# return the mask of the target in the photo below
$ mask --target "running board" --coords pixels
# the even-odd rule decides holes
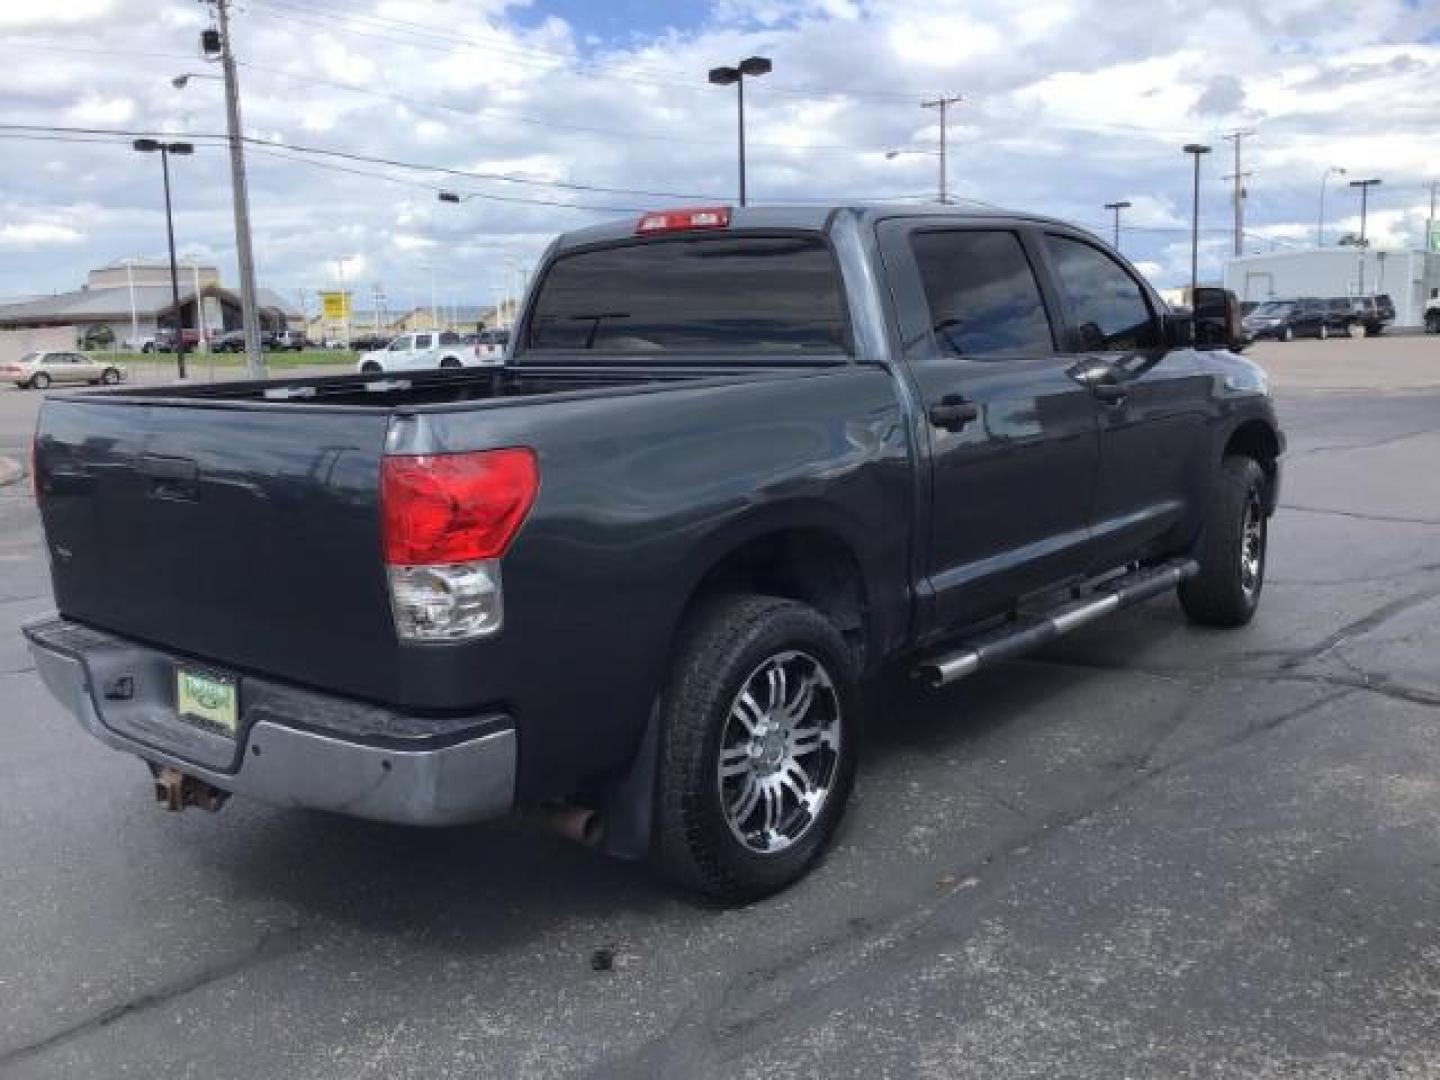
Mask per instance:
[[[1198,573],[1199,566],[1193,559],[1176,559],[1155,567],[1138,570],[1106,580],[1087,595],[1043,613],[1021,616],[997,628],[971,639],[958,649],[926,659],[915,668],[913,674],[937,689],[983,668],[1024,653],[1103,616],[1156,596]]]

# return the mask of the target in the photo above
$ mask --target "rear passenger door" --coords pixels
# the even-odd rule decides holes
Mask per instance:
[[[1098,454],[1097,411],[1093,396],[1066,373],[1070,361],[1057,349],[1057,322],[1034,271],[1035,251],[1022,223],[964,223],[941,219],[894,219],[880,224],[880,239],[907,368],[918,401],[919,439],[928,449],[928,518],[922,518],[919,537],[925,547],[922,591],[931,601],[922,616],[922,634],[933,635],[1008,610],[1017,598],[1075,574],[1083,561]]]
[[[1169,348],[1160,302],[1124,261],[1088,236],[1048,229],[1044,238],[1049,265],[1066,314],[1066,344],[1075,378],[1089,387],[1100,409],[1100,457],[1093,512],[1093,548],[1088,569],[1098,571],[1153,554],[1166,554],[1189,538],[1197,522],[1212,469],[1208,448],[1208,423],[1215,407],[1211,378],[1192,347]]]

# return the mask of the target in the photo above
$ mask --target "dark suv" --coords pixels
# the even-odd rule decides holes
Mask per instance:
[[[1388,294],[1379,294],[1374,296],[1352,298],[1352,319],[1363,326],[1367,335],[1375,336],[1380,334],[1395,321],[1396,314],[1393,301]]]
[[[1266,338],[1285,341],[1304,336],[1319,337],[1329,336],[1325,310],[1322,302],[1311,300],[1281,300],[1262,304],[1244,318],[1242,325],[1246,333],[1255,340]]]

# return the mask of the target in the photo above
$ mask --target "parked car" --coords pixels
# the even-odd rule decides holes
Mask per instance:
[[[202,339],[201,332],[196,328],[184,328],[178,332],[169,328],[160,328],[154,337],[145,341],[140,351],[147,353],[159,352],[163,353],[176,352],[178,343],[182,345],[186,351],[196,350]]]
[[[245,351],[246,345],[244,331],[236,329],[225,332],[212,338],[210,344],[210,351],[214,353],[241,353]]]
[[[104,360],[93,358],[77,351],[34,351],[24,355],[19,360],[0,365],[0,377],[20,388],[45,389],[53,384],[66,383],[113,384],[120,382],[124,376],[121,368]]]
[[[1345,297],[1332,297],[1323,301],[1326,309],[1328,331],[1330,336],[1348,336],[1355,322],[1355,317],[1353,307],[1349,298]]]
[[[1355,321],[1364,327],[1367,336],[1377,336],[1394,323],[1396,314],[1392,298],[1387,294],[1379,294],[1374,296],[1352,298],[1352,304]]]
[[[1242,324],[1245,332],[1254,340],[1268,338],[1281,341],[1290,341],[1298,337],[1327,338],[1340,331],[1334,329],[1337,323],[1326,301],[1313,298],[1273,301],[1262,304],[1243,319]]]
[[[510,341],[510,331],[505,329],[487,329],[477,333],[473,348],[478,362],[482,364],[503,364],[506,350]]]
[[[394,339],[390,335],[374,332],[358,334],[351,340],[350,347],[354,352],[361,353],[386,349]]]
[[[867,704],[885,672],[907,671],[938,688],[1121,608],[1174,589],[1192,622],[1233,627],[1250,621],[1261,598],[1284,444],[1262,370],[1223,347],[1196,349],[1191,320],[1169,310],[1135,269],[1094,235],[1056,220],[1019,214],[895,206],[670,209],[561,236],[543,259],[504,372],[408,370],[402,379],[339,376],[50,395],[40,413],[33,456],[57,614],[25,628],[42,680],[99,740],[147,761],[164,806],[220,808],[229,794],[389,821],[440,826],[524,809],[619,856],[650,857],[680,884],[734,902],[771,894],[807,872],[833,837],[856,773]]]
[[[384,348],[363,353],[356,364],[356,370],[366,373],[421,370],[431,368],[457,368],[476,365],[480,363],[473,350],[465,349],[458,333],[450,331],[405,333],[397,337]]]
[[[307,340],[303,331],[287,329],[273,334],[271,347],[279,351],[303,351],[307,346]]]

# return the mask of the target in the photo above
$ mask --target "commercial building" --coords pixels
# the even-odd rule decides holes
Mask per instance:
[[[1440,254],[1405,250],[1359,249],[1352,246],[1244,255],[1227,261],[1224,271],[1224,284],[1242,300],[1262,301],[1274,299],[1322,298],[1388,294],[1396,308],[1396,326],[1422,326],[1425,302],[1440,290]]]
[[[74,341],[111,341],[122,347],[138,349],[147,341],[153,341],[159,328],[201,328],[208,337],[242,327],[240,295],[222,286],[216,267],[185,263],[179,267],[179,304],[177,316],[168,263],[126,262],[91,270],[80,289],[0,305],[0,330],[72,327]],[[261,289],[258,295],[261,328],[277,331],[304,321],[302,315],[273,290]]]

